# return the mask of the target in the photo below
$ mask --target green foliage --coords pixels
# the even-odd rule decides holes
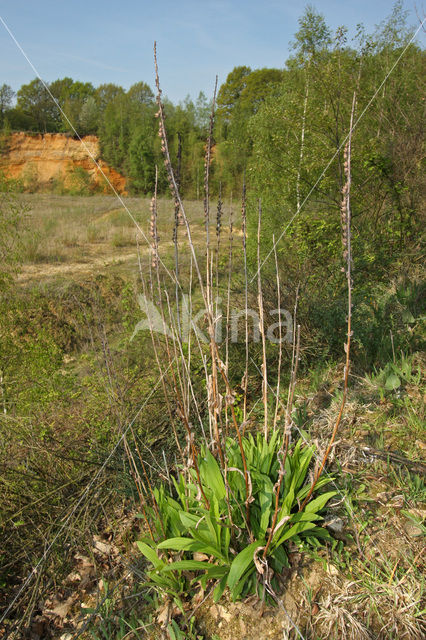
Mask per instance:
[[[129,145],[128,162],[129,174],[132,179],[132,189],[138,192],[147,193],[151,192],[155,183],[155,166],[154,137],[151,122],[137,126],[132,133]]]
[[[62,111],[58,117],[58,130],[74,134],[73,126],[79,134],[91,133],[96,131],[96,122],[97,118],[96,105],[93,101],[94,92],[94,88],[91,83],[85,83],[78,81],[74,81],[72,78],[67,77],[57,80],[50,84],[49,88],[56,100]]]
[[[265,68],[253,70],[246,65],[237,66],[230,72],[218,91],[211,176],[211,192],[217,191],[222,184],[222,193],[240,193],[243,174],[254,199],[263,198],[265,226],[261,244],[270,243],[272,232],[283,228],[305,197],[309,197],[312,209],[299,212],[298,232],[310,225],[301,242],[291,246],[300,262],[305,257],[321,262],[315,250],[325,237],[330,248],[338,243],[338,215],[343,169],[342,148],[348,129],[353,93],[357,89],[357,114],[363,113],[354,140],[352,199],[359,237],[355,255],[366,271],[385,257],[404,248],[417,229],[420,206],[423,109],[418,90],[424,65],[424,52],[412,43],[399,61],[401,47],[407,45],[411,34],[401,2],[397,2],[390,16],[369,35],[360,24],[356,37],[348,45],[347,28],[339,27],[334,35],[322,16],[311,6],[306,6],[293,41],[294,54],[283,69]],[[160,169],[159,192],[168,191],[155,117],[156,106],[152,89],[142,80],[126,90],[110,82],[97,87],[66,77],[50,83],[49,88],[55,99],[55,104],[38,78],[20,88],[17,107],[11,108],[11,89],[5,84],[0,90],[0,123],[6,117],[12,129],[74,132],[67,118],[80,134],[96,133],[100,138],[102,158],[129,178],[130,188],[135,193],[152,193],[156,164]],[[166,125],[173,166],[178,170],[183,196],[200,198],[203,193],[203,157],[211,104],[201,92],[194,103],[189,97],[175,106],[165,98]],[[376,95],[376,89],[391,67],[384,89]],[[331,163],[323,176],[322,171],[331,157]],[[374,94],[374,103],[363,112]],[[324,261],[330,265],[330,254]]]
[[[371,38],[360,32],[353,46],[347,46],[344,28],[332,36],[322,17],[309,6],[301,19],[295,43],[295,56],[288,61],[285,79],[261,104],[245,125],[251,142],[246,177],[249,187],[249,218],[248,259],[253,270],[256,266],[257,198],[262,200],[261,257],[266,257],[272,248],[272,236],[281,237],[277,247],[282,280],[303,282],[299,316],[310,351],[317,359],[334,358],[341,350],[346,313],[345,284],[341,261],[340,205],[343,182],[343,148],[348,129],[354,91],[357,95],[357,115],[366,110],[353,138],[351,193],[354,290],[353,297],[354,360],[359,367],[383,366],[392,356],[391,331],[396,351],[421,348],[422,312],[410,312],[400,294],[402,287],[421,290],[417,277],[407,277],[403,285],[398,281],[409,259],[405,256],[417,254],[423,204],[424,174],[421,167],[423,107],[418,85],[425,53],[414,44],[410,45],[386,82],[386,91],[375,96],[377,85],[400,56],[402,42],[406,43],[408,35],[400,5]],[[222,142],[218,147],[223,165],[232,165],[231,151]],[[270,254],[262,269],[265,277],[273,277],[274,262]],[[373,94],[375,103],[366,109]]]
[[[82,613],[93,616],[93,623],[89,624],[88,631],[93,640],[123,640],[129,636],[135,640],[141,640],[146,637],[144,621],[137,616],[134,611],[126,611],[115,587],[103,578],[104,588],[104,593],[101,593],[102,600],[100,604],[97,608],[89,607],[82,607]],[[149,600],[146,593],[144,599]]]
[[[246,168],[252,152],[251,136],[248,126],[250,118],[256,113],[263,102],[270,95],[281,85],[284,77],[284,71],[277,69],[260,69],[253,71],[248,67],[241,66],[233,69],[219,90],[217,102],[218,107],[217,114],[216,134],[218,143],[217,153],[215,155],[215,163],[216,185],[219,181],[225,184],[228,190],[241,189],[241,176]]]
[[[43,81],[38,78],[36,78],[26,85],[22,85],[17,94],[17,104],[24,114],[30,117],[36,130],[43,132],[51,131],[56,129],[60,120],[60,114],[57,106],[53,101]]]
[[[97,130],[98,122],[98,107],[95,98],[91,95],[87,97],[87,98],[82,105],[81,110],[79,116],[79,131],[80,135],[96,134]]]
[[[175,620],[172,620],[167,629],[170,639],[171,640],[203,640],[204,636],[197,633],[194,627],[195,623],[195,618],[193,617],[184,631],[181,628]]]
[[[389,466],[389,472],[390,480],[394,486],[402,487],[401,488],[405,495],[405,499],[408,504],[416,506],[426,502],[426,485],[424,476],[415,473],[408,470],[399,470]]]
[[[151,387],[149,352],[140,338],[137,347],[127,341],[129,329],[123,327],[123,322],[134,328],[139,311],[128,286],[120,278],[100,275],[82,282],[28,287],[9,287],[0,293],[0,487],[2,498],[0,508],[0,545],[2,557],[0,579],[10,586],[16,577],[36,564],[44,551],[44,539],[33,534],[36,527],[52,540],[76,505],[96,471],[100,468],[117,441],[117,412],[109,403],[110,391],[105,384],[101,340],[108,339],[110,357],[116,361],[118,376],[116,383],[125,389],[122,410],[135,412],[141,397],[148,394]],[[123,462],[123,451],[119,449],[94,488],[105,500],[112,487],[126,498],[133,494],[128,472]],[[58,578],[63,568],[69,574],[69,557],[61,539],[53,549],[52,570]],[[79,532],[87,529],[84,515],[77,510],[72,520],[73,544],[83,545]],[[135,435],[144,433],[144,441],[154,445],[158,432],[151,438],[144,428],[145,415],[134,424]],[[159,406],[155,422],[160,425],[162,419]],[[99,526],[98,516],[93,513],[93,527]]]
[[[424,329],[423,307],[422,300],[424,288],[424,284],[416,278],[412,278],[391,287],[383,285],[374,287],[370,283],[368,288],[361,285],[355,289],[354,302],[354,318],[353,322],[355,334],[354,353],[359,363],[364,367],[382,367],[397,354],[406,353],[422,349]]]
[[[281,439],[278,432],[274,432],[268,443],[261,434],[243,438],[243,445],[250,481],[250,508],[249,523],[246,518],[246,490],[241,452],[237,442],[231,439],[226,440],[227,474],[222,470],[209,450],[203,450],[199,460],[199,470],[201,485],[205,498],[200,498],[197,474],[192,468],[188,476],[181,472],[177,477],[173,477],[174,493],[167,491],[164,485],[154,490],[161,521],[156,528],[161,540],[155,544],[148,537],[138,542],[139,549],[153,567],[147,575],[160,591],[172,597],[182,607],[181,596],[198,580],[204,588],[212,580],[217,582],[213,600],[218,601],[227,587],[233,600],[262,589],[260,573],[255,572],[266,546],[274,515],[275,501],[274,486],[278,479]],[[317,524],[322,520],[320,513],[335,492],[322,493],[300,510],[299,506],[309,491],[308,471],[314,451],[314,446],[307,447],[299,440],[288,454],[285,461],[285,474],[280,491],[276,525],[266,557],[269,567],[279,574],[288,563],[286,547],[290,541],[297,544],[305,539],[309,542],[330,539],[327,531]],[[193,560],[193,553],[204,553],[210,560]],[[318,483],[317,491],[331,480],[323,477]],[[188,581],[185,571],[195,572],[195,577]],[[171,559],[165,551],[172,553]]]
[[[0,86],[0,126],[4,126],[5,114],[7,110],[11,108],[13,99],[15,95],[15,93],[9,85],[5,84]]]
[[[138,82],[131,86],[128,91],[127,95],[131,104],[138,108],[146,106],[152,106],[154,102],[154,95],[150,87],[144,82]]]
[[[83,169],[85,167],[75,166],[68,172],[68,178],[70,185],[68,190],[71,195],[89,195],[94,192],[91,187],[91,177],[87,170]]]
[[[299,29],[295,36],[294,48],[300,56],[309,58],[329,47],[332,42],[330,28],[326,25],[324,17],[316,11],[312,5],[308,5],[303,15],[299,20]]]
[[[229,73],[224,84],[220,88],[218,93],[217,102],[219,110],[219,114],[226,118],[230,118],[231,114],[242,93],[246,86],[246,82],[247,78],[252,72],[251,68],[246,66],[240,66],[234,68],[232,72]]]
[[[22,258],[22,235],[24,228],[24,221],[26,210],[25,206],[21,205],[15,194],[9,192],[9,184],[5,183],[3,192],[0,188],[0,295],[8,288],[17,270]]]
[[[393,392],[400,392],[406,384],[418,386],[422,378],[421,366],[413,367],[413,357],[406,357],[402,354],[400,359],[395,362],[390,362],[383,368],[375,371],[370,375],[366,375],[366,379],[369,384],[377,390],[382,398],[387,394]]]

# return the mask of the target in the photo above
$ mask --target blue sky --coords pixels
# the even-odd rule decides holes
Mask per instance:
[[[145,0],[0,0],[0,14],[42,77],[48,82],[66,76],[98,85],[107,82],[114,82],[127,88],[140,79],[153,86],[153,69],[152,52],[154,39],[158,42],[161,83],[165,94],[176,103],[188,94],[195,98],[200,90],[211,96],[215,75],[218,74],[220,84],[234,66],[245,64],[252,67],[283,67],[290,50],[289,43],[298,28],[298,20],[308,2],[295,0],[175,0],[161,0],[157,3]],[[357,23],[363,22],[368,31],[392,12],[393,0],[312,0],[311,4],[324,15],[332,30],[344,23],[353,33]],[[15,89],[34,78],[35,74],[0,22],[0,86],[4,81]],[[410,11],[409,23],[417,24],[413,0],[406,0],[404,7]]]

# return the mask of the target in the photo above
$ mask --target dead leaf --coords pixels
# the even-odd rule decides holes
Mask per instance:
[[[71,609],[75,599],[71,596],[65,601],[61,601],[55,600],[53,604],[55,605],[51,609],[46,609],[43,613],[52,615],[60,617],[61,619],[65,619],[69,613]]]
[[[111,553],[111,545],[103,542],[99,540],[95,540],[94,543],[94,549],[102,554],[106,555],[110,555]]]
[[[193,600],[195,604],[199,604],[203,599],[205,594],[205,591],[201,585],[199,587],[199,591],[194,595]]]
[[[82,577],[79,572],[73,571],[75,572],[71,572],[65,579],[65,582],[68,583],[76,583],[81,581]]]
[[[164,630],[166,628],[172,618],[179,615],[181,613],[180,609],[169,600],[168,599],[158,611],[156,618],[157,621],[161,626]]]

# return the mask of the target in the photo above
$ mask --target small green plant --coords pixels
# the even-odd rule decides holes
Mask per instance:
[[[306,426],[309,420],[308,410],[308,406],[306,401],[302,401],[304,402],[298,406],[296,406],[293,412],[293,421],[296,426],[301,429],[304,428],[306,429]]]
[[[22,179],[26,192],[34,193],[38,190],[39,186],[39,179],[37,166],[33,163],[27,162],[25,166],[24,170],[22,174]]]
[[[263,435],[257,434],[255,439],[251,434],[241,440],[251,485],[247,501],[244,473],[244,465],[239,444],[232,439],[227,439],[225,446],[226,467],[222,468],[208,449],[202,450],[197,471],[192,468],[173,477],[174,493],[167,491],[164,485],[154,490],[156,508],[152,515],[156,514],[158,543],[147,537],[138,542],[139,549],[152,565],[148,575],[150,580],[162,592],[175,600],[176,604],[182,608],[181,596],[197,581],[205,588],[210,581],[216,581],[213,600],[218,601],[227,587],[233,601],[254,592],[263,595],[278,585],[274,574],[280,574],[288,564],[287,546],[290,541],[297,544],[304,540],[311,543],[332,538],[327,531],[318,524],[322,519],[320,513],[335,492],[322,493],[301,508],[311,486],[308,473],[314,450],[314,446],[303,446],[300,439],[286,456],[282,451],[280,433],[276,430],[268,441]],[[281,464],[284,472],[278,495],[278,511],[275,502]],[[317,491],[329,482],[330,478],[321,477],[315,486]]]
[[[204,635],[198,634],[195,628],[195,619],[193,616],[186,627],[183,631],[176,620],[172,620],[168,626],[167,630],[170,638],[170,640],[204,640]],[[219,640],[217,636],[213,635],[211,640]]]
[[[67,193],[67,189],[64,182],[64,178],[59,172],[56,176],[51,179],[50,184],[49,186],[53,193],[60,195],[64,195]]]
[[[400,486],[403,490],[405,495],[406,501],[414,505],[424,503],[426,502],[426,488],[424,479],[421,475],[411,472],[408,470],[396,470],[390,467],[389,472],[390,472],[390,476],[395,486]]]
[[[122,610],[122,604],[120,601],[119,594],[115,592],[115,587],[106,581],[104,581],[105,593],[103,598],[99,607],[82,607],[82,613],[91,616],[88,628],[88,632],[93,640],[123,640],[130,637],[134,640],[141,640],[146,637],[146,626],[144,622],[135,615],[134,611],[126,612]]]
[[[393,362],[389,362],[384,368],[377,370],[371,375],[366,375],[366,380],[372,387],[377,389],[382,400],[387,393],[399,391],[404,385],[409,384],[419,386],[422,377],[420,367],[414,368],[412,357],[401,355],[400,360]]]
[[[421,536],[426,536],[426,530],[425,521],[424,517],[420,514],[414,514],[402,509],[402,513],[409,521],[410,523],[416,527],[418,533],[414,534]]]
[[[89,195],[93,194],[91,182],[91,177],[88,171],[85,170],[84,167],[78,166],[73,166],[68,172],[69,193],[72,195]]]

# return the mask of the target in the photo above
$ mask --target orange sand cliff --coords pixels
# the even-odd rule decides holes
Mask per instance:
[[[126,178],[100,159],[100,150],[99,141],[96,136],[86,136],[80,141],[66,135],[50,133],[33,135],[22,132],[11,134],[7,141],[6,149],[0,157],[0,169],[7,178],[20,179],[24,184],[30,180],[41,188],[48,188],[55,180],[62,180],[65,188],[73,186],[73,171],[78,167],[83,168],[89,175],[92,183],[106,192],[112,192],[102,173],[103,172],[118,193],[126,194]],[[94,163],[92,156],[96,161],[99,166]]]

